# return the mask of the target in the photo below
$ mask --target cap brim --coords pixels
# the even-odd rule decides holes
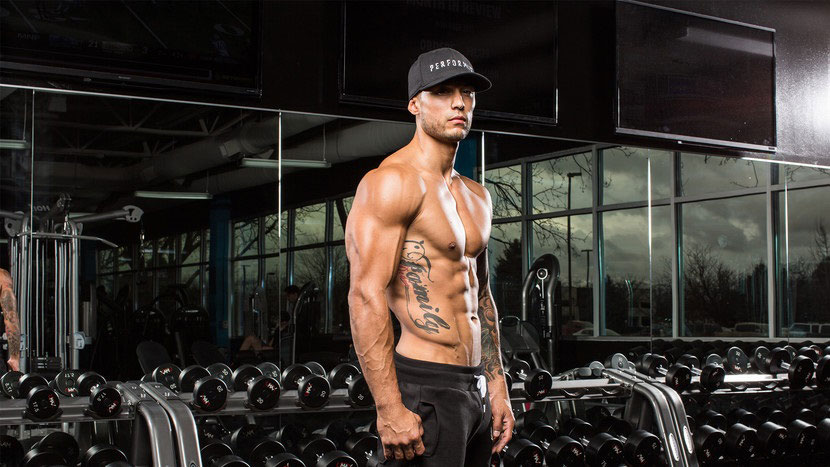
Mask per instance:
[[[473,72],[464,72],[445,78],[436,80],[433,82],[426,83],[418,89],[418,91],[410,97],[411,100],[417,93],[447,81],[461,78],[469,81],[474,87],[476,92],[482,92],[486,91],[492,87],[492,84],[490,80],[481,74]]]

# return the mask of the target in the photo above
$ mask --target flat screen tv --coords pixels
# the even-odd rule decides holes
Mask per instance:
[[[616,129],[618,133],[661,138],[683,142],[774,152],[776,146],[774,30],[767,28],[626,0],[618,0],[616,4]]]
[[[45,1],[15,0],[0,2],[0,68],[6,72],[57,76],[89,82],[114,82],[145,86],[186,88],[257,96],[261,95],[260,76],[262,5],[260,0],[221,1],[217,0],[181,1]]]
[[[555,124],[557,116],[557,9],[554,1],[515,2],[493,1],[346,1],[343,7],[343,31],[340,77],[340,96],[342,101],[401,108],[405,108],[407,97],[407,71],[419,54],[440,47],[456,48],[471,61],[476,71],[488,77],[493,82],[493,88],[477,97],[476,115],[493,118]]]

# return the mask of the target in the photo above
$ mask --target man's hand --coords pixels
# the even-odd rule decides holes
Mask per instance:
[[[494,443],[492,453],[499,452],[505,447],[512,437],[515,420],[509,400],[502,391],[495,391],[490,398],[492,415],[493,437]]]
[[[19,371],[19,357],[11,357],[7,362],[7,366],[8,364],[9,371]]]
[[[425,448],[422,440],[423,430],[420,416],[410,411],[401,404],[382,410],[378,409],[377,428],[384,450],[385,459],[411,460],[417,455],[423,455]]]

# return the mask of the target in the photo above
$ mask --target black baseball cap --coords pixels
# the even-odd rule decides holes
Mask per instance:
[[[488,78],[474,71],[472,64],[463,54],[451,48],[439,48],[420,55],[410,68],[408,75],[408,87],[409,99],[413,98],[418,92],[453,78],[460,77],[467,78],[474,87],[477,92],[484,92],[493,85]]]

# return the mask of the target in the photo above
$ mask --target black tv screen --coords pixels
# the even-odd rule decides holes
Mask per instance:
[[[682,141],[773,152],[776,147],[774,30],[627,0],[619,0],[616,4],[617,78],[616,126],[619,133],[658,137]]]
[[[203,90],[260,95],[261,2],[256,0],[225,1],[213,0],[185,1],[59,1],[5,0],[0,3],[0,68],[25,73],[44,73],[79,78],[83,80],[194,88]]]
[[[491,89],[477,97],[476,114],[496,118],[555,124],[557,115],[556,57],[557,19],[556,4],[552,1],[466,1],[346,1],[343,8],[343,43],[340,81],[342,101],[404,108],[407,100],[407,74],[410,66],[421,53],[440,47],[450,47],[458,50],[471,61],[476,71],[488,77],[494,83]]]

